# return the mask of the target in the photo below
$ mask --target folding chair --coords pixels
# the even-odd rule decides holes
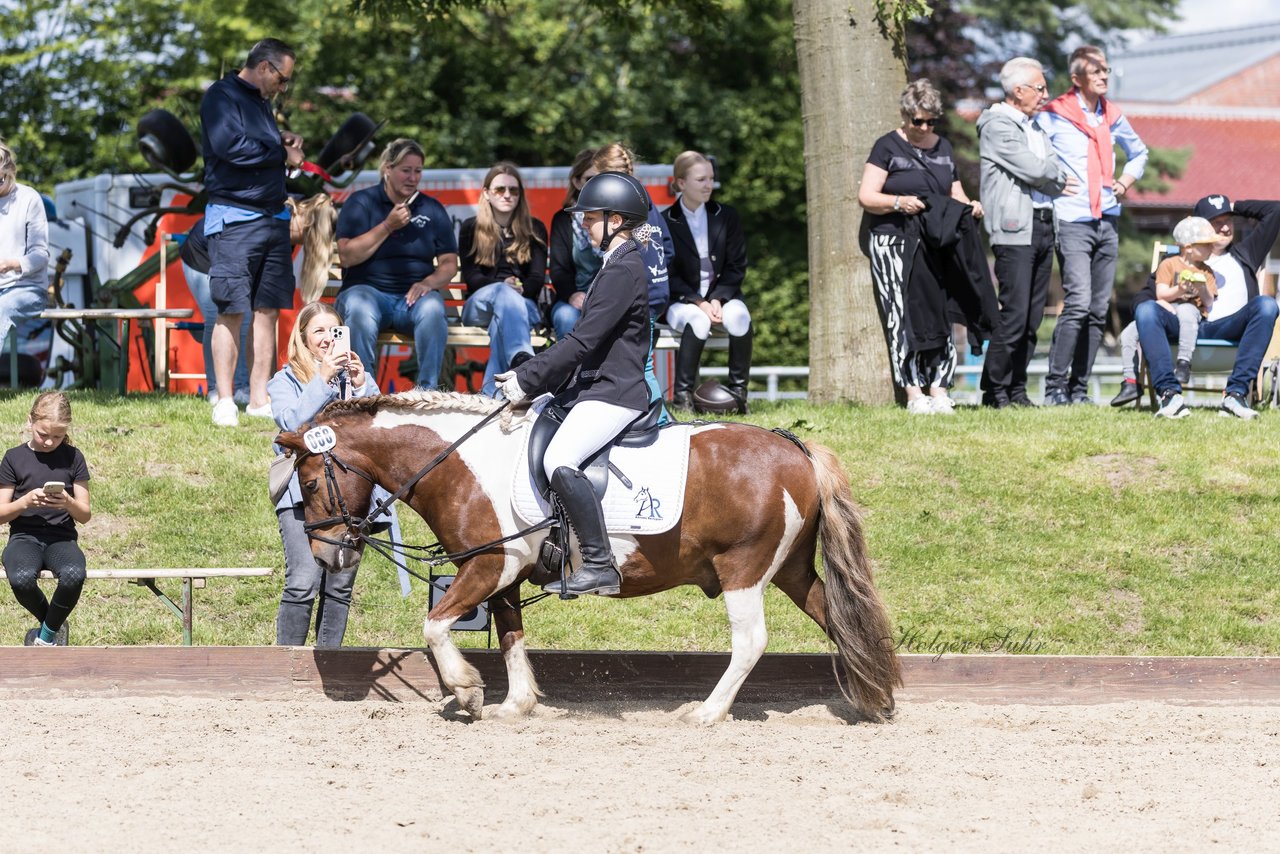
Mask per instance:
[[[1183,391],[1210,392],[1224,393],[1226,384],[1210,386],[1198,383],[1197,378],[1212,375],[1230,374],[1233,369],[1238,349],[1237,343],[1221,339],[1198,338],[1192,360],[1192,384],[1183,386]],[[1156,240],[1153,247],[1151,272],[1154,273],[1160,262],[1179,253],[1179,245]],[[1156,391],[1151,383],[1146,358],[1140,355],[1139,379],[1147,387],[1150,404],[1153,410],[1157,408]],[[1248,397],[1251,405],[1258,401],[1260,385],[1256,378],[1251,382]],[[1170,342],[1171,356],[1176,353],[1176,342]],[[1141,406],[1138,400],[1134,406]]]

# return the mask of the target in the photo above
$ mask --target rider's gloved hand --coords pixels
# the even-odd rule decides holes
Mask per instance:
[[[519,403],[526,398],[528,394],[521,388],[514,370],[494,375],[495,383],[506,399],[514,405]]]

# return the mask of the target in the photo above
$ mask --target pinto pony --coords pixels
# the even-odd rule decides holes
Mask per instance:
[[[723,593],[732,631],[732,661],[710,696],[684,718],[701,724],[724,720],[744,680],[767,647],[763,594],[766,583],[778,585],[831,639],[844,674],[842,691],[866,718],[879,719],[892,709],[894,687],[902,683],[888,616],[873,582],[860,524],[845,473],[832,452],[752,425],[714,423],[692,426],[684,515],[669,532],[645,536],[609,535],[623,577],[620,597],[648,595],[689,583],[711,598]],[[406,489],[401,498],[423,517],[449,554],[475,553],[457,559],[457,579],[426,617],[423,631],[444,685],[475,720],[483,711],[483,681],[450,640],[450,626],[480,603],[490,601],[509,678],[509,693],[495,712],[496,717],[524,717],[536,706],[539,693],[524,647],[520,587],[532,570],[544,532],[527,533],[499,545],[485,546],[526,530],[512,507],[513,479],[533,416],[506,411],[478,426],[504,404],[485,398],[429,390],[331,403],[314,422],[331,428],[337,441],[330,451],[310,453],[300,433],[282,433],[276,441],[296,457],[315,558],[330,571],[350,567],[358,558],[360,523],[368,512],[373,482],[394,493],[412,482],[426,461],[441,462]],[[819,537],[824,549],[826,583],[814,569]]]

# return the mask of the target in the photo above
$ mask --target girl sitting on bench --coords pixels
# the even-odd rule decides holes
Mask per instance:
[[[31,436],[28,441],[7,451],[0,463],[0,523],[9,522],[11,535],[1,558],[17,601],[38,620],[38,625],[27,632],[23,643],[28,646],[67,645],[67,618],[77,604],[86,576],[86,559],[77,542],[76,523],[86,524],[91,516],[88,482],[90,476],[83,454],[68,441],[67,432],[72,421],[69,399],[61,391],[45,391],[37,396],[29,414],[28,426]],[[58,579],[52,600],[47,600],[36,581],[41,570],[46,568]]]

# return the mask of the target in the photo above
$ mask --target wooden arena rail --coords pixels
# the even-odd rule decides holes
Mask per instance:
[[[222,567],[218,568],[105,569],[91,569],[87,571],[87,579],[125,580],[148,589],[181,620],[183,628],[183,645],[192,646],[193,604],[193,589],[205,587],[208,578],[233,577],[237,578],[269,576],[273,570],[263,567]],[[157,586],[158,579],[182,579],[181,604],[176,603]],[[54,579],[53,574],[44,569],[38,576],[42,579]],[[8,578],[1,569],[0,578]]]
[[[21,647],[0,647],[0,698],[76,696],[158,696],[354,700],[404,702],[441,700],[443,692],[433,660],[420,649],[269,647],[70,647],[33,654]],[[897,694],[899,710],[920,703],[1087,705],[1148,700],[1180,705],[1280,705],[1280,658],[1053,656],[1022,654],[902,655],[904,686]],[[681,704],[704,698],[728,666],[729,655],[717,653],[530,651],[529,655],[546,703],[585,702],[629,702],[675,711]],[[741,704],[766,703],[785,710],[823,702],[836,711],[847,710],[826,654],[774,654],[765,654],[749,676],[738,698],[738,713],[748,713]],[[499,703],[508,686],[501,652],[467,649],[462,653],[483,675],[487,703]]]

